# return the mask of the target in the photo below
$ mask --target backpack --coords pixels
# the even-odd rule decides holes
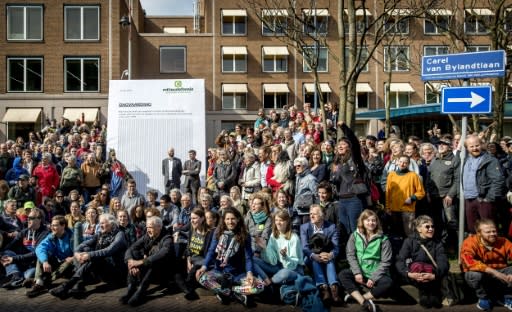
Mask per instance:
[[[282,302],[288,305],[298,306],[300,297],[300,294],[298,289],[294,283],[290,284],[283,284],[280,288],[280,297]]]

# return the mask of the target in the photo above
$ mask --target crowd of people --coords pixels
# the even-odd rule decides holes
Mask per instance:
[[[222,130],[215,140],[216,147],[209,148],[204,184],[200,178],[202,163],[191,148],[183,164],[171,146],[162,162],[163,195],[152,189],[140,195],[135,181],[114,151],[105,149],[106,127],[96,122],[90,126],[78,120],[72,125],[68,120],[52,121],[40,132],[0,144],[0,261],[4,269],[2,287],[8,289],[27,287],[26,295],[31,298],[47,292],[62,299],[84,295],[87,286],[102,281],[113,287],[126,287],[126,293],[119,299],[122,304],[137,305],[144,303],[149,285],[155,283],[181,291],[188,300],[200,299],[196,291],[199,286],[211,290],[223,305],[236,300],[248,307],[263,298],[289,303],[289,292],[302,296],[300,289],[310,289],[317,307],[341,306],[350,303],[359,304],[362,311],[380,311],[375,298],[390,297],[399,301],[399,285],[410,284],[419,289],[419,304],[426,308],[439,308],[452,302],[444,282],[449,273],[449,257],[460,255],[466,284],[475,290],[478,309],[489,310],[498,303],[512,310],[512,271],[508,265],[512,258],[509,203],[512,197],[512,148],[512,137],[491,141],[481,135],[442,134],[437,128],[429,132],[425,141],[414,135],[404,140],[396,131],[386,138],[381,133],[359,137],[342,121],[338,121],[336,111],[327,103],[325,114],[316,114],[306,102],[302,112],[293,106],[280,111],[260,109],[253,126],[244,128],[238,123],[233,130]],[[459,222],[464,222],[467,237],[460,247],[457,241]],[[463,143],[469,152],[462,164],[459,152]],[[460,186],[463,190],[464,207],[458,207]],[[466,220],[458,220],[458,209],[464,209]],[[294,304],[306,306],[297,298]],[[66,282],[54,285],[62,277]]]

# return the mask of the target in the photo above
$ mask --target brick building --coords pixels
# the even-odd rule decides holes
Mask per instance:
[[[213,144],[214,134],[223,128],[233,128],[236,123],[251,125],[258,108],[272,109],[288,105],[302,106],[304,102],[314,103],[313,75],[296,48],[281,41],[279,30],[263,26],[253,10],[241,1],[225,0],[199,0],[193,16],[146,16],[138,0],[115,0],[103,1],[81,0],[32,2],[24,0],[11,0],[0,5],[0,18],[7,27],[0,34],[0,67],[5,69],[5,75],[0,75],[0,140],[26,135],[28,131],[40,130],[48,119],[65,117],[71,120],[84,116],[88,122],[98,119],[106,122],[109,79],[169,79],[201,78],[205,80],[207,145]],[[410,8],[400,7],[390,11],[388,23],[400,37],[400,42],[386,43],[379,47],[357,81],[357,130],[360,134],[377,132],[386,102],[385,84],[390,83],[390,106],[396,110],[394,123],[404,128],[404,133],[420,133],[433,122],[448,124],[446,116],[439,115],[439,88],[451,82],[423,83],[420,78],[421,55],[453,53],[454,49],[437,25],[428,22],[422,17],[412,17],[393,25],[393,19],[410,14]],[[330,103],[339,103],[339,66],[336,55],[341,55],[337,41],[338,23],[337,0],[318,0],[315,8],[297,6],[294,11],[303,16],[312,16],[324,34],[330,48],[320,47],[319,79],[322,92]],[[466,50],[483,51],[491,49],[489,38],[479,19],[490,19],[494,11],[483,4],[479,8],[465,9],[463,2],[452,8],[452,0],[447,5],[426,11],[430,18],[440,22],[454,18],[463,20],[462,24],[471,41]],[[377,2],[366,3],[369,8],[356,10],[356,23],[372,22],[382,9]],[[288,16],[290,8],[269,8],[256,11],[278,21]],[[398,55],[397,59],[388,62],[389,55]],[[389,69],[392,74],[389,82]]]

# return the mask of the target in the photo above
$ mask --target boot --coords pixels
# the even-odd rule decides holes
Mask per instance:
[[[80,279],[76,277],[72,277],[69,281],[65,282],[59,286],[50,290],[50,294],[61,299],[65,299],[67,297],[70,290],[79,280]]]
[[[79,280],[74,286],[74,287],[69,290],[69,294],[76,297],[84,294],[86,290],[84,284],[85,283],[81,280]]]
[[[134,283],[129,281],[126,294],[124,295],[119,299],[120,303],[125,304],[127,304],[130,299],[137,289],[137,285]]]
[[[333,305],[337,305],[335,306],[341,305],[343,301],[341,299],[339,296],[338,291],[338,285],[336,284],[334,284],[330,286],[330,290],[331,292]]]
[[[326,303],[330,301],[331,297],[331,295],[328,286],[325,284],[320,286],[320,295],[323,302]]]
[[[137,306],[141,304],[144,298],[145,290],[142,286],[139,286],[135,292],[128,301],[128,305],[133,306]]]

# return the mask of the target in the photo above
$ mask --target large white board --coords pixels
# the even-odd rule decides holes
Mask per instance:
[[[206,152],[205,125],[205,102],[204,79],[186,79],[184,80],[111,80],[109,90],[108,115],[107,149],[115,148],[119,161],[124,163],[137,182],[137,190],[144,195],[148,188],[158,189],[161,194],[165,191],[162,170],[162,160],[167,157],[167,150],[173,146],[175,150],[175,156],[181,159],[183,164],[188,158],[188,152],[191,148],[197,151],[197,157],[202,163],[201,177],[204,181]]]

